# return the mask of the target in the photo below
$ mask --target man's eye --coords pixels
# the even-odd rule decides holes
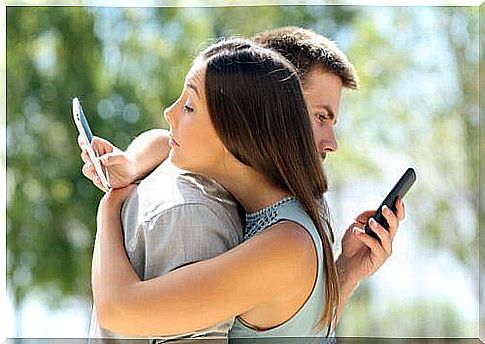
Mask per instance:
[[[321,113],[316,113],[315,115],[319,121],[323,122],[324,121],[330,119],[325,115],[327,114]]]
[[[184,105],[183,110],[184,108],[184,112],[190,113],[194,111],[193,108],[189,107],[188,105]]]

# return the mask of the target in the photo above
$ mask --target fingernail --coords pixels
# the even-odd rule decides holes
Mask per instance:
[[[389,209],[385,204],[382,208],[383,212],[387,215],[389,214]]]
[[[364,233],[364,230],[363,230],[358,227],[353,227],[353,233],[357,235],[360,234]]]
[[[376,224],[376,220],[375,222],[374,218],[370,218],[369,222],[371,226],[375,226]]]

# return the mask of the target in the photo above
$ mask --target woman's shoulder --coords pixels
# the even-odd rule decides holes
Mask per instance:
[[[279,247],[282,249],[291,249],[299,251],[300,250],[306,250],[314,245],[310,232],[301,224],[290,220],[283,220],[269,227],[268,230],[263,231],[254,237],[256,240],[259,236],[262,240],[272,242],[274,246]]]
[[[289,221],[281,221],[243,243],[247,248],[246,253],[250,256],[251,264],[245,265],[253,272],[248,274],[257,277],[252,281],[259,284],[258,290],[266,295],[264,302],[260,302],[251,310],[256,313],[247,312],[245,320],[252,324],[262,325],[257,323],[258,319],[264,323],[258,316],[267,312],[285,312],[284,320],[295,314],[311,293],[318,274],[318,263],[317,252],[311,235],[302,225]],[[247,272],[243,268],[239,271]]]
[[[258,262],[259,268],[265,269],[269,268],[276,274],[284,273],[291,286],[295,278],[300,280],[306,273],[313,280],[314,271],[311,267],[317,267],[317,254],[314,242],[312,237],[308,230],[298,223],[284,220],[273,225],[245,242],[244,245],[247,249],[247,253],[254,257]],[[283,276],[278,276],[278,280]]]

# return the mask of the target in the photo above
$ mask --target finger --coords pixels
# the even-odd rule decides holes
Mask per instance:
[[[352,235],[354,230],[359,230],[363,231],[363,229],[364,225],[360,223],[356,222],[354,222],[348,226],[344,233],[344,236],[351,235]]]
[[[83,150],[81,154],[81,158],[84,163],[88,164],[92,164],[92,161],[87,151],[88,150]]]
[[[391,234],[391,238],[393,238],[396,232],[399,225],[398,219],[397,218],[393,211],[386,206],[384,205],[382,208],[382,213],[389,225],[389,233]]]
[[[383,248],[377,239],[374,238],[367,234],[362,230],[360,228],[354,227],[354,235],[364,244],[375,254],[379,255],[380,256],[384,256],[385,252]]]
[[[376,211],[377,210],[366,210],[359,214],[355,221],[364,225],[365,225],[370,217],[375,215]]]
[[[359,222],[353,222],[348,228],[348,230],[354,230],[358,229],[362,231],[364,231],[365,222],[364,224]]]
[[[392,239],[390,233],[383,227],[373,218],[372,217],[369,221],[369,225],[372,231],[377,235],[380,240],[380,243],[376,240],[378,243],[379,249],[383,249],[389,257],[392,253]]]
[[[118,164],[123,162],[124,160],[124,156],[123,158],[122,154],[116,153],[107,153],[100,157],[99,158],[99,159],[102,163],[105,166],[109,166]]]
[[[100,189],[105,192],[106,192],[105,188],[104,187],[101,182],[101,181],[96,172],[93,165],[89,166],[87,165],[89,164],[85,164],[82,169],[82,171],[83,175],[93,182],[93,184]]]
[[[99,137],[94,136],[92,140],[91,145],[92,146],[94,151],[98,153],[98,155],[102,155],[113,152],[114,146],[108,141]]]
[[[91,164],[87,163],[83,165],[82,170],[83,175],[89,179],[93,181],[94,177],[98,175],[97,174],[93,164]]]

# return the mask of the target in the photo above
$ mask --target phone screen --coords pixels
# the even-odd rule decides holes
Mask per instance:
[[[81,106],[79,106],[80,120],[82,126],[86,135],[87,140],[90,141],[87,143],[91,143],[93,138],[93,135],[86,118],[84,114]]]

